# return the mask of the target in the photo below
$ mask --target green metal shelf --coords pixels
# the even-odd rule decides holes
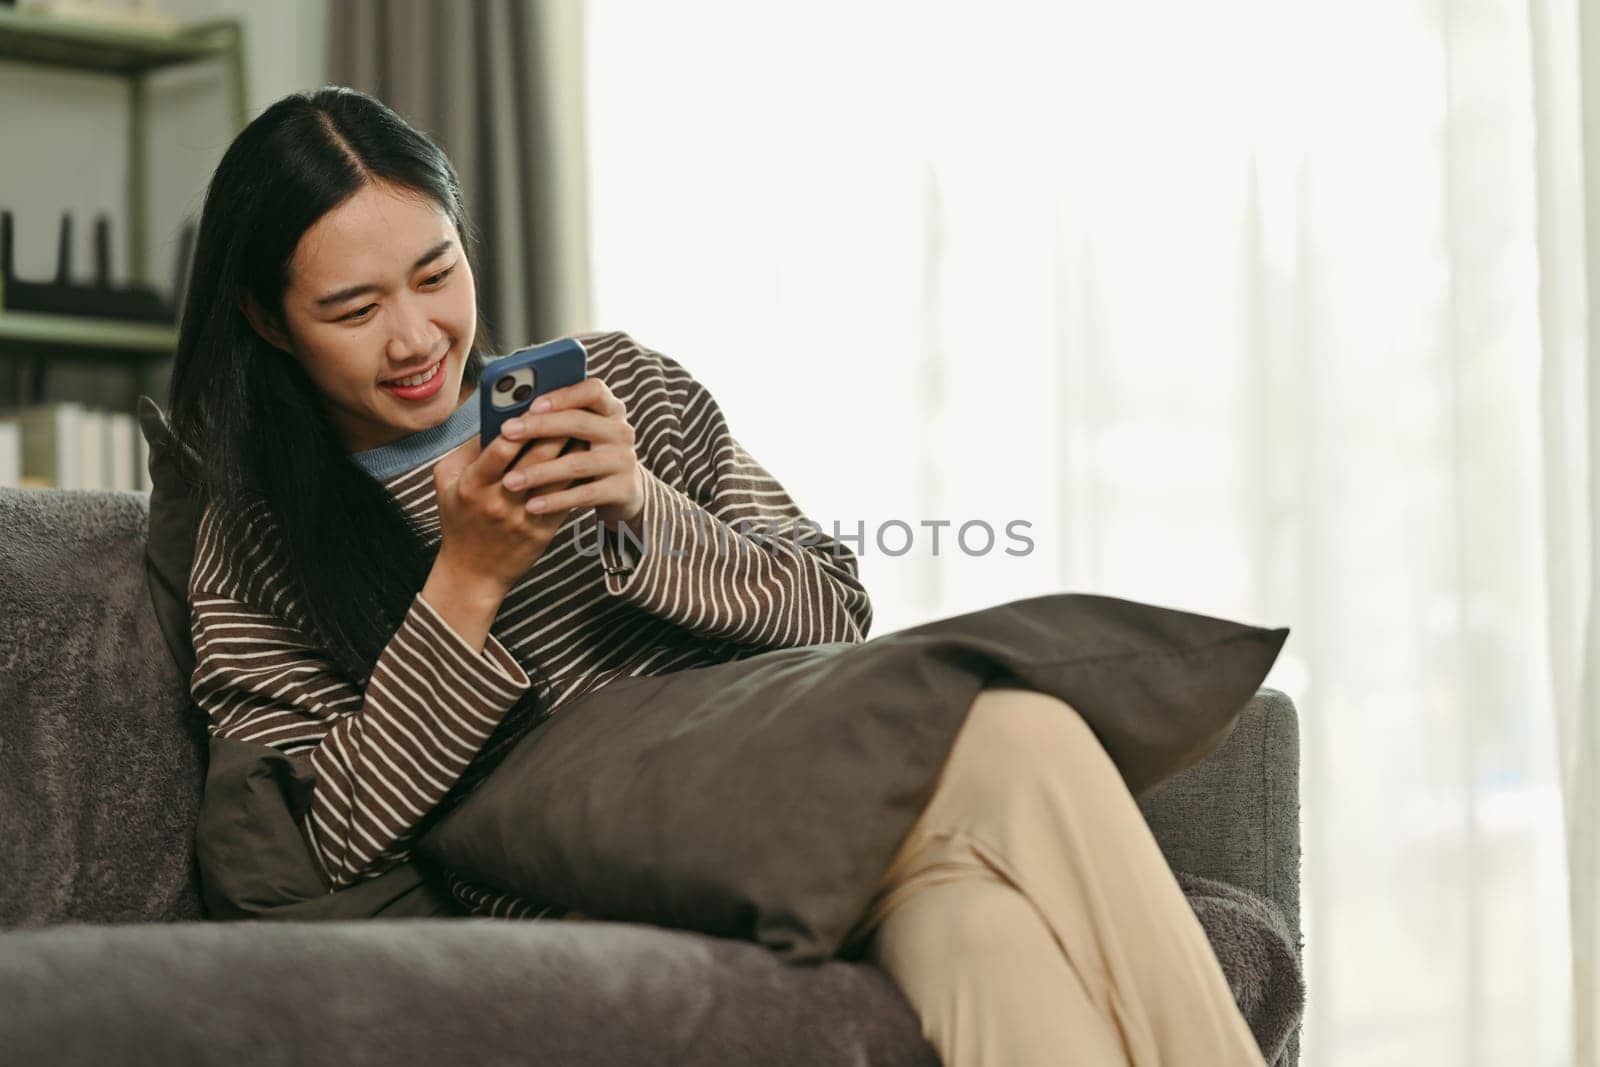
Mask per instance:
[[[148,281],[146,172],[147,166],[146,77],[152,70],[216,58],[229,68],[234,129],[242,129],[247,120],[246,83],[242,24],[237,18],[215,19],[188,24],[174,33],[164,33],[0,9],[0,60],[115,75],[126,81],[129,88],[127,219],[129,255],[134,281]]]
[[[0,59],[71,69],[130,75],[210,58],[228,58],[236,26],[228,22],[214,21],[188,25],[173,33],[169,33],[0,9]]]
[[[169,324],[0,310],[0,352],[32,353],[40,347],[102,350],[159,357],[171,355],[177,348],[177,328]]]
[[[232,122],[236,132],[247,123],[248,111],[242,21],[234,17],[187,23],[171,33],[0,8],[0,62],[14,62],[116,76],[128,82],[128,125],[127,240],[133,281],[148,282],[147,109],[146,77],[154,70],[216,59],[227,67]],[[43,363],[51,354],[71,354],[123,360],[142,366],[176,352],[176,325],[0,310],[0,355],[30,357]]]

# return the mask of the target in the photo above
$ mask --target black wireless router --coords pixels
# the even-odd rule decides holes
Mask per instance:
[[[102,215],[95,221],[96,282],[91,287],[70,283],[72,218],[70,214],[63,214],[59,235],[57,272],[55,281],[46,283],[26,281],[16,276],[14,266],[12,213],[0,211],[0,311],[18,311],[166,323],[172,323],[176,320],[175,308],[146,285],[113,287],[110,281],[110,220]]]

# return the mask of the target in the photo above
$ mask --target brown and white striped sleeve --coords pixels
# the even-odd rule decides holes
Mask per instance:
[[[451,871],[444,872],[447,889],[454,899],[474,914],[497,918],[522,919],[556,919],[567,915],[567,909],[553,903],[540,907],[515,894],[494,889],[480,883],[470,881]]]
[[[226,544],[208,510],[200,524],[191,594],[196,665],[191,680],[191,695],[207,715],[209,733],[272,746],[306,761],[315,774],[315,787],[304,830],[331,890],[379,873],[403,859],[414,827],[451,788],[508,710],[532,684],[528,674],[492,633],[481,652],[471,647],[419,593],[377,660],[364,691],[333,668],[285,618],[270,572],[241,573],[260,558]]]
[[[735,439],[714,397],[681,364],[620,334],[627,360],[616,376],[627,383],[629,418],[634,427],[644,483],[643,511],[633,522],[634,535],[603,528],[599,552],[608,592],[702,636],[766,648],[865,640],[873,612],[855,554],[805,515],[782,485]]]

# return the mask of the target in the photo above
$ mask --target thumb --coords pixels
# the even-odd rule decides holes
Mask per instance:
[[[439,459],[434,468],[434,479],[436,491],[456,482],[464,469],[477,458],[482,450],[477,436],[473,435],[463,444]]]

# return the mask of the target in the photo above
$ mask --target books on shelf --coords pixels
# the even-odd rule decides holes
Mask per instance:
[[[20,486],[22,466],[20,425],[14,420],[0,417],[0,486]]]
[[[69,400],[0,410],[0,486],[28,488],[99,489],[148,492],[151,488],[146,444],[133,412],[110,411]]]

